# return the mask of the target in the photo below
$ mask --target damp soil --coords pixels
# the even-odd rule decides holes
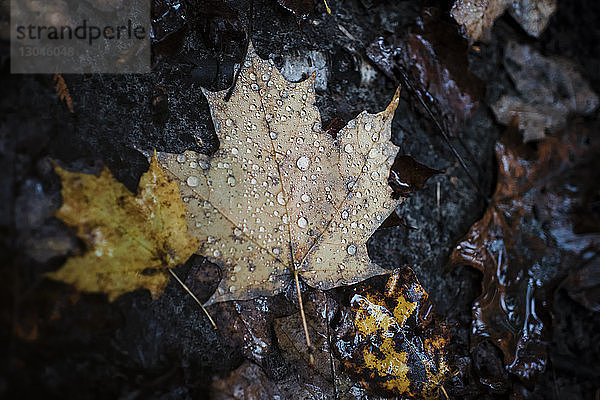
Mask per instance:
[[[333,3],[334,16],[328,16],[321,2],[306,19],[299,19],[274,0],[254,0],[251,22],[248,1],[227,1],[227,8],[216,20],[200,0],[183,2],[185,15],[174,15],[164,37],[156,38],[153,72],[142,75],[65,75],[75,112],[71,113],[57,98],[51,75],[10,75],[7,41],[0,45],[3,94],[0,99],[0,244],[2,251],[0,286],[1,307],[0,398],[154,399],[208,398],[213,379],[225,377],[249,357],[241,342],[227,339],[227,331],[214,331],[192,299],[173,281],[157,301],[141,290],[126,294],[111,303],[102,295],[79,294],[67,286],[43,279],[43,273],[59,268],[69,254],[84,249],[71,230],[52,216],[61,204],[59,179],[53,174],[50,159],[69,169],[93,173],[107,166],[132,192],[149,163],[139,150],[215,152],[219,145],[201,87],[227,89],[244,52],[244,30],[251,26],[253,43],[260,57],[273,59],[289,78],[300,80],[317,69],[317,103],[325,126],[346,122],[365,109],[373,113],[385,108],[399,82],[369,60],[366,49],[382,34],[400,32],[414,21],[425,4],[418,1],[347,0]],[[504,128],[497,124],[488,105],[514,88],[502,65],[503,46],[509,39],[531,44],[548,56],[567,56],[576,62],[596,93],[600,93],[600,6],[592,1],[562,1],[541,39],[531,39],[506,15],[496,22],[490,43],[468,51],[470,68],[486,85],[485,97],[471,118],[459,127],[450,142],[462,154],[473,179],[469,179],[431,119],[409,90],[404,90],[392,127],[394,143],[400,147],[400,153],[443,173],[431,177],[422,189],[409,194],[396,211],[402,224],[376,231],[367,244],[371,259],[386,269],[411,266],[441,317],[450,325],[452,362],[466,370],[447,384],[451,398],[506,399],[592,399],[598,396],[600,377],[600,313],[586,310],[558,288],[554,293],[548,367],[534,385],[525,385],[504,370],[501,352],[491,344],[470,348],[472,302],[481,293],[481,274],[463,265],[448,272],[445,267],[454,245],[483,214],[496,182],[494,144]],[[219,278],[218,268],[196,255],[176,272],[207,299]],[[292,371],[273,345],[262,357],[261,365],[271,380],[282,380]],[[298,311],[290,296],[282,295],[268,301],[265,335],[276,335],[268,321]],[[597,114],[578,122],[594,129],[600,126]],[[447,14],[450,3],[428,2]],[[489,383],[491,378],[505,382],[500,388]],[[216,306],[211,312],[225,312]]]

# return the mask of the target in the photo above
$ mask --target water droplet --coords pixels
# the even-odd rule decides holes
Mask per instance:
[[[302,217],[300,217],[297,221],[297,225],[301,228],[303,229],[307,227],[308,226],[308,222],[306,218]]]
[[[182,154],[178,154],[176,158],[179,163],[184,163],[186,160],[186,156]]]
[[[264,73],[261,78],[262,78],[262,80],[266,82],[267,81],[270,79],[270,74]]]
[[[372,124],[370,122],[366,122],[364,126],[364,128],[366,131],[370,131],[372,128]]]
[[[275,140],[277,137],[277,133],[273,131],[272,130],[269,134],[270,138],[273,140]]]
[[[237,287],[236,289],[236,286],[233,286],[233,285],[229,287],[229,291],[232,293],[236,291]]]
[[[346,210],[344,210],[343,212],[342,210],[341,217],[343,220],[347,220],[349,216],[349,212]]]
[[[348,245],[347,249],[346,249],[348,254],[351,255],[355,255],[357,251],[357,249],[356,245],[352,244],[349,244],[351,245]]]
[[[237,148],[232,148],[231,150],[232,154],[237,155],[239,152]]]
[[[309,202],[310,200],[310,196],[308,194],[304,193],[301,197],[301,200],[304,202]]]
[[[372,135],[372,140],[373,142],[377,142],[379,139],[379,133],[377,132]]]
[[[286,204],[283,192],[279,192],[277,195],[277,201],[280,205],[284,205]]]
[[[321,124],[319,122],[315,122],[312,127],[312,130],[316,132],[319,132],[321,129]]]
[[[210,164],[206,161],[199,161],[199,165],[201,169],[206,170],[208,170],[210,168]]]
[[[215,251],[214,249],[213,255],[216,257],[220,257],[221,255],[221,251],[217,249]]]
[[[192,168],[195,168],[199,165],[194,161],[191,161],[189,165],[191,169]]]
[[[351,146],[353,145],[349,143],[345,145],[344,150],[347,153],[352,153],[354,150],[353,146]]]
[[[231,119],[227,119],[226,122],[226,126],[231,126],[233,125],[233,121]]]
[[[308,157],[304,156],[303,156],[299,158],[296,163],[297,166],[300,170],[305,171],[307,170],[310,164],[310,160]]]
[[[373,171],[370,175],[373,180],[378,180],[380,176],[378,172],[377,171]]]
[[[234,185],[235,187],[236,182],[235,178],[232,176],[228,176],[227,181],[228,184],[233,187]]]
[[[236,227],[234,230],[234,234],[237,236],[241,235],[242,233],[241,229],[240,229]]]
[[[273,248],[273,253],[277,255],[279,255],[281,253],[281,249],[277,247]]]
[[[251,80],[256,80],[257,78],[256,74],[252,72],[249,75],[249,76]]]
[[[259,86],[255,83],[251,84],[251,89],[255,91],[258,91],[259,90]]]
[[[191,176],[187,178],[187,182],[188,186],[193,187],[199,186],[198,185],[199,181],[198,178],[194,176]]]

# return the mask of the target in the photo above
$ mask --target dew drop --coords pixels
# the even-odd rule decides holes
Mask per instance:
[[[275,247],[274,249],[273,247],[273,252],[275,255],[279,255],[281,253],[281,249],[277,247]]]
[[[303,156],[299,158],[296,163],[297,166],[300,170],[305,171],[307,170],[310,164],[310,160],[308,157],[304,156]]]
[[[346,210],[344,210],[343,212],[342,210],[341,217],[343,220],[347,220],[349,216],[349,212]]]
[[[236,291],[237,287],[236,289],[236,286],[233,286],[233,285],[229,287],[229,291],[232,293]]]
[[[235,186],[236,182],[235,178],[232,176],[230,176],[227,178],[227,182],[231,187]]]
[[[301,200],[304,202],[309,202],[310,200],[310,196],[308,194],[304,193],[301,197]]]
[[[221,255],[221,251],[217,249],[218,250],[214,250],[213,255],[216,257],[220,257]]]
[[[257,77],[255,73],[251,72],[249,75],[250,79],[255,80],[256,80]]]
[[[302,217],[300,217],[297,221],[297,225],[301,228],[303,229],[307,227],[308,226],[308,222],[306,218]]]
[[[364,128],[366,131],[370,131],[372,128],[372,124],[370,122],[366,122],[368,123],[365,123]]]
[[[378,180],[380,176],[378,172],[377,171],[373,171],[370,175],[373,180]]]
[[[277,201],[280,205],[284,205],[286,204],[283,192],[279,192],[277,195]]]
[[[239,152],[237,148],[232,148],[231,151],[232,154],[237,155]]]
[[[357,249],[356,245],[352,244],[351,244],[349,245],[348,245],[346,250],[349,255],[355,255],[357,251]]]
[[[197,168],[198,164],[194,161],[191,161],[189,165],[190,167],[191,168],[195,168],[193,169]]]
[[[277,133],[273,131],[272,130],[269,134],[270,138],[274,140],[277,138]]]
[[[179,163],[184,163],[186,160],[186,156],[182,154],[178,154],[176,158]]]
[[[232,119],[227,119],[226,122],[226,126],[232,126],[233,124],[233,123]]]
[[[193,187],[199,186],[198,185],[199,181],[198,178],[194,176],[191,176],[187,178],[187,182],[188,186]]]
[[[347,153],[352,153],[354,150],[353,146],[351,146],[353,145],[349,143],[345,145],[344,150]]]

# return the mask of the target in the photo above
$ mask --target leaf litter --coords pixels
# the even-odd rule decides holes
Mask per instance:
[[[593,161],[597,156],[598,142],[588,129],[575,125],[564,132],[541,141],[536,149],[521,142],[516,126],[512,126],[495,146],[498,163],[498,182],[491,202],[484,215],[457,244],[449,260],[450,265],[466,264],[483,272],[481,295],[473,302],[472,348],[484,341],[490,341],[502,351],[506,369],[530,385],[545,370],[548,361],[547,346],[551,338],[552,295],[562,280],[569,276],[562,284],[576,300],[593,309],[598,300],[597,280],[582,285],[579,276],[598,276],[598,251],[600,226],[589,201],[585,182],[595,181],[598,173]],[[586,215],[587,225],[581,223],[580,215]]]

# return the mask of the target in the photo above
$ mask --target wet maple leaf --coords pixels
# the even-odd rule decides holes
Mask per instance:
[[[568,271],[573,271],[583,257],[585,261],[587,249],[598,245],[597,229],[592,233],[579,233],[573,216],[583,195],[581,188],[596,180],[597,168],[593,166],[597,158],[597,144],[591,145],[595,136],[580,127],[560,137],[550,137],[539,143],[537,152],[520,142],[515,126],[495,145],[498,162],[498,182],[491,202],[484,215],[457,244],[450,258],[450,265],[465,264],[482,271],[482,292],[473,305],[473,347],[486,339],[501,349],[507,370],[525,381],[532,381],[545,369],[547,361],[547,344],[550,338],[549,324],[552,294],[558,279]],[[575,164],[574,160],[580,162],[587,159],[587,164]]]
[[[355,311],[354,322],[354,330],[337,341],[336,348],[348,372],[362,383],[368,389],[385,395],[406,396],[412,399],[436,399],[444,382],[449,373],[447,362],[447,347],[449,339],[445,325],[436,322],[428,296],[409,267],[397,271],[389,277],[383,293],[367,286],[358,290],[351,300],[351,307]]]
[[[221,147],[211,158],[189,151],[182,154],[160,153],[159,162],[178,182],[186,206],[189,232],[200,241],[199,253],[222,267],[223,277],[217,290],[208,303],[278,294],[296,270],[309,285],[322,290],[357,282],[386,271],[370,261],[367,254],[366,241],[397,205],[387,181],[398,148],[390,142],[392,118],[398,103],[399,90],[387,108],[376,115],[363,112],[338,132],[335,139],[322,129],[319,111],[315,106],[314,75],[300,83],[287,82],[271,61],[259,59],[251,46],[230,100],[226,100],[226,92],[205,92]]]
[[[495,20],[503,14],[506,9],[530,36],[538,37],[545,29],[551,16],[556,9],[556,0],[520,0],[516,1],[510,0],[456,0],[452,7],[451,14],[458,23],[464,25],[469,36],[476,41],[489,41],[491,29]]]
[[[114,179],[107,167],[97,176],[89,174],[70,172],[55,165],[55,171],[61,177],[63,203],[56,216],[72,227],[77,228],[77,235],[87,244],[88,250],[84,255],[71,257],[59,270],[46,274],[49,278],[71,284],[81,291],[106,293],[111,301],[126,292],[141,288],[149,289],[153,299],[160,295],[169,281],[167,270],[184,262],[197,250],[198,240],[187,235],[185,211],[176,182],[169,180],[154,157],[149,169],[140,179],[137,196],[133,195],[123,184]]]

